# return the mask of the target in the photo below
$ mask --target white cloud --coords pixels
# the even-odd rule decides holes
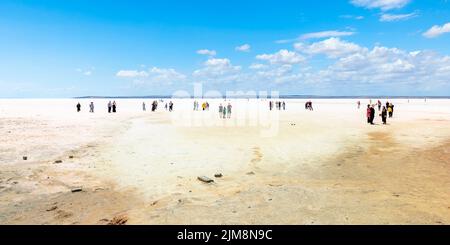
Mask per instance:
[[[377,8],[382,10],[385,11],[393,9],[397,9],[402,8],[408,4],[411,0],[351,0],[350,2],[354,5],[360,7],[364,7],[370,9]]]
[[[300,38],[301,40],[314,39],[326,38],[333,37],[337,37],[350,36],[355,34],[355,32],[341,31],[333,30],[329,30],[331,31],[326,31],[310,33],[303,34]]]
[[[450,22],[448,23],[447,23],[442,26],[436,25],[432,27],[424,33],[423,32],[423,36],[427,37],[428,38],[434,38],[446,33],[449,33],[450,31]]]
[[[251,48],[252,47],[248,44],[244,44],[244,45],[239,46],[234,49],[237,51],[246,52],[250,52]]]
[[[382,22],[390,22],[406,20],[413,18],[418,16],[417,13],[411,13],[409,14],[396,14],[398,15],[390,14],[383,14],[381,15],[379,20]]]
[[[341,15],[340,18],[349,19],[359,20],[363,20],[364,18],[364,16],[347,15]]]
[[[82,74],[82,75],[86,76],[90,76],[94,73],[92,72],[96,69],[93,67],[92,68],[84,70],[85,69],[77,68],[75,71]]]
[[[198,79],[208,82],[214,82],[218,83],[225,82],[229,82],[235,80],[239,77],[238,74],[243,68],[240,66],[234,66],[229,59],[224,58],[224,59],[215,58],[211,58],[204,63],[204,67],[193,72],[193,76]]]
[[[272,54],[264,54],[256,56],[256,59],[268,61],[271,64],[282,64],[280,65],[287,64],[297,64],[302,62],[306,59],[301,55],[295,52],[283,49],[276,53]]]
[[[199,50],[198,49],[197,54],[204,55],[212,56],[216,56],[217,52],[215,50],[201,49],[203,50]]]
[[[258,70],[263,69],[267,67],[268,66],[263,64],[257,63],[255,63],[251,65],[250,64],[249,69],[256,70]]]
[[[147,77],[150,75],[145,71],[129,70],[128,70],[120,70],[120,71],[116,73],[116,75],[117,77],[128,78]]]
[[[343,41],[338,38],[330,38],[325,40],[311,44],[312,45],[306,45],[301,43],[297,43],[293,46],[299,51],[309,54],[324,54],[331,58],[336,58],[341,57],[355,53],[363,51],[365,49],[358,45],[350,42]]]
[[[181,81],[185,80],[187,77],[183,74],[180,73],[173,69],[165,69],[154,67],[146,71],[142,70],[143,71],[133,70],[122,70],[116,73],[116,76],[122,78],[133,78],[135,83],[136,84],[159,83],[170,84],[174,82]]]

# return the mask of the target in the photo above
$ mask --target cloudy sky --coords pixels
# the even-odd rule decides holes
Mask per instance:
[[[223,1],[202,0],[182,1],[166,0],[162,1],[50,0],[1,0],[0,5],[0,97],[68,97],[90,95],[170,95],[177,90],[193,91],[193,83],[203,83],[204,90],[233,91],[278,91],[282,94],[346,95],[450,95],[450,0],[366,0],[304,1],[270,0],[246,1],[231,0]]]

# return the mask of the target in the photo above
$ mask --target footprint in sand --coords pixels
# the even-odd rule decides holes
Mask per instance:
[[[253,164],[261,162],[261,161],[263,157],[263,153],[262,155],[261,151],[259,147],[254,147],[253,150],[253,157],[251,161],[252,164],[253,162]]]

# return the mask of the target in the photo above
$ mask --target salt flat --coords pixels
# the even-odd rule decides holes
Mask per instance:
[[[396,99],[389,101],[395,104],[394,117],[383,126],[377,110],[376,125],[368,125],[365,119],[367,100],[361,100],[361,108],[357,109],[357,99],[313,99],[314,111],[304,110],[305,99],[286,100],[286,110],[269,111],[267,100],[233,100],[209,99],[210,111],[193,111],[193,100],[174,99],[174,112],[167,112],[163,105],[171,100],[166,98],[155,113],[150,111],[151,99],[117,99],[118,113],[107,113],[107,99],[68,99],[2,99],[0,103],[0,128],[2,135],[0,146],[0,224],[101,224],[110,222],[115,217],[126,217],[128,224],[450,224],[450,121],[450,100]],[[219,118],[218,107],[229,103],[233,106],[231,119]],[[213,178],[215,183],[206,184],[197,180],[198,175]],[[93,100],[96,113],[89,113],[88,105]],[[75,104],[82,103],[82,111],[77,114]],[[81,187],[83,192],[71,193],[74,187]],[[147,111],[142,111],[142,101],[146,102]],[[224,177],[214,178],[215,173],[221,173]]]

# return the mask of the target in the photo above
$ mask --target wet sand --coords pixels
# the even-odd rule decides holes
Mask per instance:
[[[389,125],[382,126],[378,116],[374,126],[366,125],[364,105],[359,111],[356,107],[356,100],[314,100],[315,112],[304,111],[304,100],[287,100],[287,111],[276,112],[277,132],[271,137],[261,137],[261,128],[249,125],[234,126],[232,121],[241,116],[238,109],[246,107],[246,101],[232,101],[235,119],[225,120],[218,117],[217,106],[224,101],[210,101],[211,112],[192,112],[191,101],[175,101],[175,110],[172,114],[163,110],[154,113],[141,111],[142,100],[119,100],[119,114],[106,114],[104,100],[95,101],[97,113],[93,114],[86,113],[87,101],[83,101],[83,113],[74,112],[76,100],[0,100],[0,129],[4,139],[0,144],[0,224],[102,224],[115,223],[138,224],[450,224],[450,100],[410,100],[394,100],[396,110],[393,119],[388,119]],[[188,111],[192,122],[210,122],[210,126],[182,126],[173,122],[177,111]],[[200,182],[197,176],[207,176],[215,180],[211,185]],[[221,178],[214,178],[215,173],[224,174]],[[71,191],[81,187],[80,193]],[[39,105],[33,109],[28,105]],[[260,102],[264,108],[267,102]],[[151,101],[146,101],[149,109]]]

